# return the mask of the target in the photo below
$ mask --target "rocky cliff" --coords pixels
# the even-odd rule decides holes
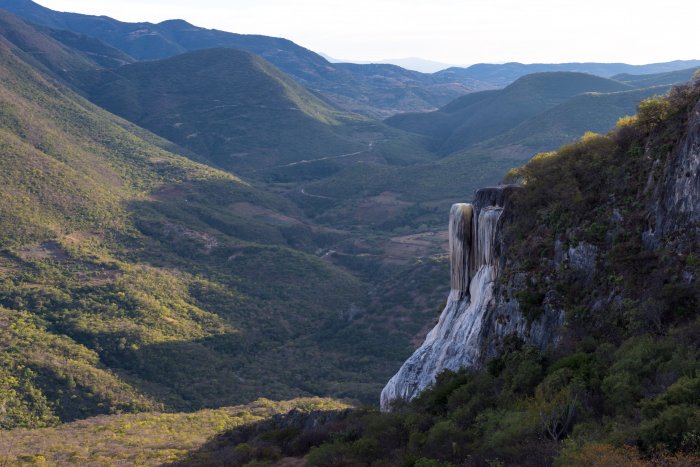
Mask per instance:
[[[504,220],[508,219],[509,197],[518,187],[512,184],[478,190],[473,204],[459,203],[451,207],[449,225],[449,241],[451,272],[451,291],[437,324],[430,332],[421,346],[403,365],[396,375],[388,382],[381,395],[381,409],[390,410],[393,400],[411,400],[434,382],[437,375],[445,370],[456,371],[464,367],[479,368],[488,358],[496,355],[503,340],[509,336],[516,336],[525,342],[543,348],[555,342],[563,317],[563,310],[547,305],[545,312],[535,323],[528,323],[513,297],[524,278],[516,274],[507,280],[501,274],[507,262],[506,246],[502,234]]]
[[[390,410],[393,400],[412,400],[435,381],[437,375],[444,371],[483,367],[487,361],[502,356],[512,342],[545,350],[565,341],[570,348],[587,340],[620,342],[642,332],[657,332],[694,314],[698,304],[698,251],[700,228],[700,82],[675,88],[667,99],[654,99],[641,107],[639,116],[617,127],[607,135],[590,134],[555,153],[541,154],[514,174],[526,184],[524,188],[508,185],[479,190],[472,204],[455,204],[450,213],[451,292],[438,322],[424,342],[389,381],[381,395],[381,410]]]
[[[686,132],[672,151],[670,159],[663,167],[661,180],[656,188],[651,211],[653,219],[653,226],[648,233],[655,239],[653,247],[658,247],[663,238],[674,231],[696,225],[700,220],[700,102],[694,106],[691,112]],[[661,163],[660,159],[657,164]]]

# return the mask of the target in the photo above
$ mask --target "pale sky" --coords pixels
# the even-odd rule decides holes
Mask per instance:
[[[480,62],[498,63],[516,61],[528,63],[581,61],[622,62],[637,64],[684,59],[700,59],[700,38],[697,33],[697,22],[700,17],[700,0],[489,0],[130,0],[37,0],[40,4],[56,10],[105,15],[124,21],[142,21],[159,22],[166,19],[181,18],[199,26],[240,33],[260,34],[287,38],[309,49],[347,60],[368,61],[390,58],[417,57],[453,64],[465,65]]]

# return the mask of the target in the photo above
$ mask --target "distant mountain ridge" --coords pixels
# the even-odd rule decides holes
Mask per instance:
[[[498,87],[506,86],[521,77],[532,73],[562,71],[586,73],[608,78],[621,74],[629,74],[638,75],[669,72],[679,70],[700,67],[700,60],[674,60],[676,61],[639,65],[631,65],[623,63],[602,63],[592,62],[549,64],[526,64],[515,62],[500,64],[477,64],[464,68],[455,67],[440,71],[436,74],[443,75],[447,79],[459,80],[469,78],[485,82]]]
[[[432,109],[443,105],[458,96],[475,90],[488,89],[490,85],[467,77],[455,82],[448,77],[428,75],[390,65],[368,65],[362,68],[352,64],[332,64],[320,55],[285,39],[258,35],[244,35],[196,27],[183,20],[170,20],[159,23],[126,23],[104,16],[94,16],[53,11],[29,0],[0,0],[1,7],[31,22],[57,29],[68,30],[95,37],[138,60],[162,59],[190,51],[207,48],[228,47],[244,50],[261,56],[306,86],[323,94],[328,100],[345,109],[383,118],[401,111]]]
[[[611,78],[615,80],[639,87],[645,87],[669,85],[676,84],[682,82],[689,81],[700,69],[700,65],[691,68],[659,73],[643,74],[634,74],[624,73],[616,75]]]
[[[585,63],[553,64],[531,64],[509,63],[501,65],[479,64],[464,68],[455,67],[430,74],[409,70],[390,64],[369,64],[331,63],[319,54],[298,45],[286,39],[257,35],[245,35],[198,27],[179,19],[164,21],[160,23],[126,23],[104,16],[95,16],[54,11],[29,0],[0,0],[1,7],[33,23],[94,37],[138,60],[162,59],[190,51],[207,48],[226,47],[241,49],[261,56],[291,76],[301,84],[322,95],[328,102],[345,110],[356,112],[377,118],[385,118],[402,112],[434,110],[467,93],[504,87],[526,74],[549,71],[576,71],[608,77],[621,73],[656,73],[700,66],[700,61],[673,62],[639,66],[619,64]]]
[[[318,53],[332,63],[376,64],[386,64],[399,66],[406,69],[423,73],[433,73],[456,66],[456,65],[444,63],[418,57],[393,58],[376,60],[349,60],[336,58],[323,53]]]

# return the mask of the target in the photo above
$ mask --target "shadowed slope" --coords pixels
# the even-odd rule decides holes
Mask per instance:
[[[434,148],[443,155],[465,149],[474,144],[499,134],[515,126],[528,118],[555,106],[576,95],[586,92],[612,92],[630,89],[628,85],[586,74],[558,72],[533,74],[522,78],[501,91],[492,91],[464,96],[435,112],[426,114],[406,114],[393,117],[385,121],[391,126],[420,133],[432,138]]]

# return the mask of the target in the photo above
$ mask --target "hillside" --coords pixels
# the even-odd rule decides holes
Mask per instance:
[[[470,146],[437,158],[415,157],[410,164],[387,164],[366,154],[350,160],[362,163],[347,164],[332,171],[320,172],[321,167],[316,167],[316,172],[324,176],[306,180],[303,185],[305,192],[322,198],[312,198],[298,194],[292,196],[316,221],[333,225],[351,225],[354,218],[343,214],[357,211],[367,204],[364,200],[380,198],[383,193],[390,192],[403,204],[399,213],[392,210],[382,223],[373,223],[373,230],[390,230],[405,225],[415,229],[426,225],[436,228],[444,224],[443,214],[455,201],[471,197],[478,188],[496,183],[504,172],[528,160],[537,152],[554,150],[559,146],[574,140],[587,131],[603,132],[623,116],[633,114],[638,103],[646,97],[664,94],[669,88],[663,86],[638,89],[606,79],[572,73],[534,74],[504,90],[475,93],[461,97],[434,113],[396,115],[385,122],[424,137],[432,136],[425,146],[432,149],[463,140]],[[605,92],[577,92],[595,88],[609,90]],[[484,129],[490,119],[494,124]],[[403,151],[404,156],[416,150]]]
[[[106,70],[86,78],[85,91],[92,101],[104,108],[191,150],[212,164],[227,170],[251,171],[300,161],[366,150],[368,144],[353,138],[352,123],[363,124],[365,119],[336,111],[259,57],[242,51],[220,48],[186,53],[170,59],[137,63],[113,70]]]
[[[671,87],[662,85],[642,89],[608,93],[586,93],[575,96],[563,103],[530,118],[504,133],[479,145],[485,148],[496,148],[503,152],[523,153],[529,155],[547,151],[573,141],[586,132],[604,133],[615,124],[620,117],[634,114],[639,103],[649,97],[666,94]]]
[[[311,224],[291,202],[250,185],[233,175],[188,160],[173,145],[89,103],[50,76],[46,70],[4,36],[0,40],[0,166],[0,213],[4,227],[0,236],[0,346],[4,349],[0,365],[0,395],[4,409],[0,424],[3,428],[44,426],[100,414],[149,410],[189,410],[242,403],[261,397],[285,398],[311,394],[330,394],[374,401],[382,380],[405,353],[425,314],[399,324],[388,334],[385,323],[392,306],[368,298],[369,284],[344,268],[313,254],[346,239],[348,233]],[[367,344],[361,348],[350,344],[360,338]],[[411,300],[414,292],[406,291],[400,299]]]
[[[471,78],[466,78],[456,81],[443,76],[424,74],[389,65],[332,64],[321,56],[286,39],[255,35],[244,35],[196,27],[182,20],[169,20],[158,24],[121,22],[104,16],[93,16],[53,11],[29,0],[0,0],[0,7],[34,23],[57,29],[67,30],[96,38],[139,60],[163,59],[194,50],[225,47],[240,49],[260,56],[290,75],[303,85],[319,92],[336,105],[347,110],[378,117],[385,117],[401,111],[434,109],[465,93],[492,87]]]
[[[487,307],[469,308],[485,321],[470,323],[485,339],[478,348],[480,363],[458,371],[443,371],[432,386],[410,402],[397,401],[389,414],[367,409],[335,414],[295,414],[222,433],[177,465],[226,465],[230,463],[296,461],[315,466],[362,465],[398,462],[409,465],[620,465],[687,466],[700,464],[700,378],[698,257],[700,246],[696,233],[700,212],[697,151],[700,138],[700,82],[674,88],[668,97],[643,101],[637,116],[624,119],[606,135],[590,134],[556,152],[543,153],[508,176],[522,185],[481,190],[472,206],[481,213],[478,220],[493,219],[492,243],[485,238],[478,247],[498,268]],[[543,341],[542,321],[555,314],[565,318],[547,325],[559,337]],[[464,342],[454,341],[456,353],[468,351]],[[478,224],[475,235],[488,234],[490,228]],[[478,298],[467,295],[454,299],[465,304]],[[445,336],[453,339],[463,328]]]
[[[432,141],[431,147],[441,154],[447,154],[463,150],[476,143],[493,137],[515,126],[528,118],[551,108],[579,94],[587,92],[616,92],[630,89],[630,86],[610,80],[580,73],[557,72],[555,73],[537,73],[521,78],[503,90],[467,95],[432,113],[398,115],[385,120],[389,125],[428,136]]]
[[[0,33],[4,39],[7,47],[15,48],[15,53],[21,53],[24,59],[39,67],[59,78],[71,81],[73,72],[78,72],[97,69],[101,67],[89,56],[74,48],[61,43],[40,32],[37,28],[26,23],[19,18],[3,10],[0,10]]]
[[[403,114],[388,119],[386,123],[428,138],[427,147],[441,151],[443,157],[431,160],[416,160],[414,164],[398,166],[383,165],[369,159],[362,165],[350,165],[322,179],[308,182],[305,186],[307,192],[326,197],[346,200],[377,196],[386,191],[397,193],[401,201],[412,204],[404,210],[403,221],[408,225],[442,225],[445,212],[453,202],[472,196],[478,188],[496,183],[504,172],[528,160],[538,151],[555,149],[559,145],[573,140],[586,131],[603,131],[623,116],[633,113],[636,106],[644,97],[665,92],[665,88],[638,90],[611,80],[575,73],[548,73],[527,76],[504,90],[474,93],[461,97],[436,112],[420,114]],[[316,220],[343,223],[345,217],[337,215],[337,211],[329,210]],[[387,219],[386,223],[374,227],[385,228],[397,225],[397,219]],[[460,149],[450,155],[451,147]],[[588,92],[597,89],[604,92]]]

